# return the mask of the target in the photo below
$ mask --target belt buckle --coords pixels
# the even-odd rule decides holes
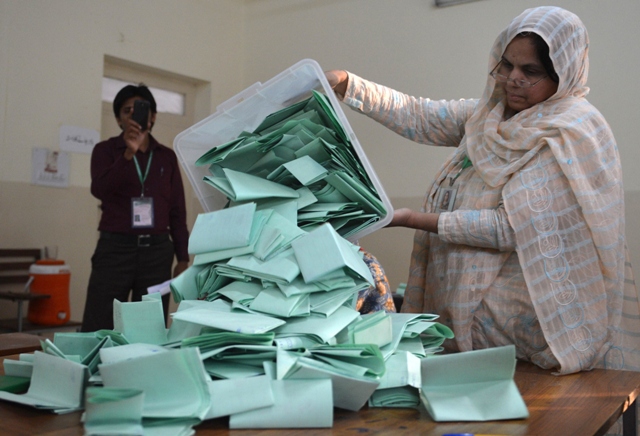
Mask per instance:
[[[138,247],[149,247],[151,244],[151,235],[138,235],[137,239],[137,243]]]

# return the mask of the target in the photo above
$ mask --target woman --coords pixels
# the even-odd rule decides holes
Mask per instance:
[[[481,100],[439,101],[411,97],[340,70],[326,72],[327,78],[342,101],[409,139],[426,144],[457,147],[437,175],[420,213],[405,209],[396,210],[391,225],[417,228],[403,311],[437,313],[457,336],[446,345],[451,352],[515,344],[518,358],[567,374],[596,367],[640,369],[637,335],[640,331],[639,304],[625,245],[623,189],[619,155],[613,135],[603,116],[587,101],[588,43],[587,30],[577,16],[556,6],[524,10],[498,37],[491,51],[486,88]],[[441,207],[446,196],[448,202],[446,210]]]

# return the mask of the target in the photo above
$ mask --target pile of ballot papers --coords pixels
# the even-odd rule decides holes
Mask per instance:
[[[299,228],[308,231],[328,222],[338,233],[347,238],[370,226],[389,213],[386,209],[367,172],[357,155],[328,98],[323,94],[313,91],[311,97],[271,114],[253,132],[243,132],[235,139],[212,149],[195,162],[196,166],[207,166],[211,175],[204,177],[204,182],[219,190],[229,199],[231,206],[254,201],[260,209],[271,208],[286,216],[295,216]]]
[[[348,146],[348,141],[324,96],[315,92],[313,97],[269,116],[256,130],[204,154],[198,164],[209,165],[211,174],[204,182],[226,193],[230,201],[226,208],[198,215],[189,240],[189,252],[195,256],[192,265],[168,285],[175,301],[179,303],[169,329],[165,328],[160,292],[147,295],[139,302],[114,302],[114,329],[88,333],[56,333],[53,341],[43,340],[41,352],[21,355],[19,360],[5,360],[4,367],[7,376],[31,378],[27,393],[0,392],[0,398],[59,413],[83,409],[85,434],[193,434],[193,427],[204,420],[228,416],[230,428],[304,428],[332,427],[334,407],[355,411],[364,407],[419,407],[425,365],[453,333],[432,314],[360,313],[355,309],[358,295],[375,283],[359,247],[345,238],[386,212]],[[502,378],[509,381],[509,365],[515,365],[515,356],[507,355]],[[428,393],[421,396],[423,402],[439,401]],[[440,410],[432,404],[427,410]]]

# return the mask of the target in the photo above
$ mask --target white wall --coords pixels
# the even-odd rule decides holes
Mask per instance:
[[[530,0],[484,0],[446,8],[436,8],[431,0],[91,0],[0,0],[0,224],[0,247],[38,247],[57,243],[60,256],[72,267],[72,317],[80,320],[96,236],[97,203],[89,193],[89,155],[72,154],[70,189],[43,188],[30,185],[32,147],[58,148],[58,128],[65,124],[100,130],[100,81],[105,54],[211,83],[210,90],[201,89],[198,118],[205,118],[220,103],[257,81],[264,82],[304,57],[317,60],[324,69],[342,68],[415,95],[444,98],[479,97],[485,82],[488,51],[500,30],[523,9],[548,3]],[[576,12],[586,24],[591,38],[590,100],[605,114],[615,133],[622,158],[626,189],[629,244],[636,264],[640,266],[640,230],[638,226],[640,187],[640,173],[634,166],[640,159],[636,132],[640,83],[636,74],[640,69],[639,39],[640,3],[636,0],[597,1],[555,0],[555,4]],[[394,205],[418,207],[422,195],[437,168],[449,151],[424,147],[402,139],[365,118],[345,109],[351,124]],[[405,280],[412,232],[404,229],[383,229],[361,241],[381,259],[394,286]],[[0,318],[9,314],[0,307]]]

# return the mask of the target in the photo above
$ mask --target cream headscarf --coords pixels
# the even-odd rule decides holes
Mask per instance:
[[[516,235],[519,259],[533,303],[548,344],[560,363],[563,374],[599,366],[611,368],[640,369],[637,334],[640,330],[638,299],[630,268],[625,269],[624,203],[621,168],[616,142],[606,120],[585,98],[589,90],[586,86],[588,71],[588,34],[577,15],[557,7],[540,7],[523,11],[496,39],[490,55],[489,71],[496,66],[510,41],[521,32],[532,32],[541,36],[549,47],[549,54],[559,78],[558,91],[547,100],[504,120],[504,94],[491,76],[476,111],[466,124],[466,149],[475,169],[488,185],[502,188],[505,209]]]

